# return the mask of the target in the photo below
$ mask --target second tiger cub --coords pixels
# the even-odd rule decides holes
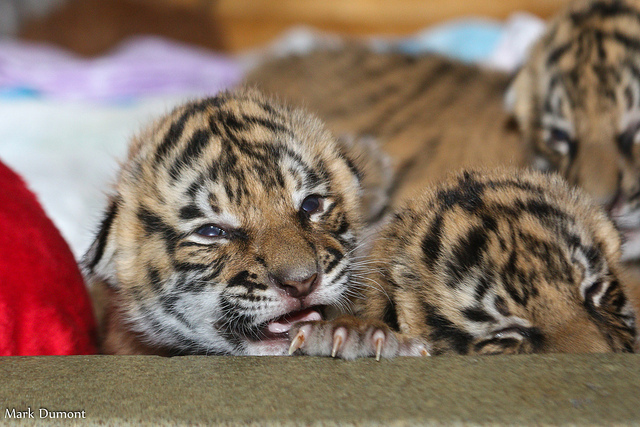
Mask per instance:
[[[479,354],[557,352],[632,352],[636,335],[634,312],[619,282],[620,237],[604,211],[579,191],[571,189],[560,177],[509,169],[490,172],[464,172],[452,177],[396,211],[382,231],[371,256],[369,286],[356,302],[357,317],[345,316],[332,322],[298,323],[291,332],[293,339],[291,350],[312,355],[333,355],[349,359],[368,356],[387,357],[414,353],[422,341],[431,354]]]

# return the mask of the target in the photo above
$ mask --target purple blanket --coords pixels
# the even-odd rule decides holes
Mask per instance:
[[[19,93],[37,94],[66,99],[118,100],[147,95],[180,94],[204,95],[213,93],[238,83],[243,75],[240,64],[231,58],[205,50],[163,39],[150,37],[131,38],[109,54],[91,59],[80,58],[64,50],[50,46],[0,38],[0,94]]]

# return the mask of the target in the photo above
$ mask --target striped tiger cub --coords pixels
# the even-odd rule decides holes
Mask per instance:
[[[379,139],[393,160],[396,173],[393,200],[395,206],[426,184],[437,181],[449,171],[467,167],[506,165],[529,166],[542,170],[559,172],[572,184],[579,185],[604,205],[625,235],[623,258],[629,260],[640,259],[640,68],[640,0],[580,0],[572,2],[549,23],[545,33],[532,49],[527,61],[510,85],[509,76],[429,55],[416,57],[397,53],[377,53],[350,43],[341,49],[316,51],[304,56],[292,56],[265,64],[248,76],[247,81],[317,112],[335,132],[370,134]],[[508,112],[503,107],[503,95],[507,99]]]
[[[348,297],[357,290],[362,267],[361,254],[365,244],[367,221],[378,216],[386,202],[387,160],[371,142],[335,139],[315,117],[278,104],[256,92],[240,90],[182,105],[150,126],[132,141],[128,156],[118,175],[113,194],[95,240],[82,261],[86,279],[105,310],[101,317],[102,352],[113,354],[199,354],[278,355],[287,353],[289,327],[299,320],[321,320],[331,308],[345,306]]]
[[[635,315],[619,281],[621,241],[614,225],[603,210],[581,192],[571,188],[559,177],[536,172],[497,169],[492,171],[468,171],[453,175],[396,210],[382,230],[373,248],[367,280],[376,286],[366,287],[356,302],[357,317],[345,316],[330,322],[301,322],[293,326],[291,351],[309,355],[337,356],[347,359],[370,356],[391,357],[419,351],[423,354],[459,354],[468,355],[558,352],[632,352],[636,338]]]

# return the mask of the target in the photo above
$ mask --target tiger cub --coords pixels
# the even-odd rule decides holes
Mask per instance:
[[[371,143],[336,140],[315,117],[276,103],[257,92],[240,90],[182,105],[149,127],[132,141],[127,159],[119,172],[112,197],[97,236],[82,262],[88,283],[102,299],[102,351],[114,354],[198,354],[285,355],[289,346],[288,329],[297,321],[322,319],[329,308],[344,306],[360,271],[358,260],[365,243],[366,221],[377,216],[385,203],[386,159]]]
[[[417,188],[439,180],[447,171],[479,166],[524,165],[560,173],[572,184],[579,185],[605,206],[625,235],[623,258],[629,260],[640,259],[640,21],[640,0],[580,0],[571,2],[550,21],[544,34],[533,47],[526,62],[510,86],[510,76],[430,55],[418,56],[376,52],[348,43],[342,49],[318,50],[307,55],[287,57],[264,64],[249,75],[247,81],[316,111],[333,131],[371,134],[380,140],[394,161],[397,183],[392,198],[397,206]],[[503,96],[507,99],[508,109],[503,109]]]
[[[492,171],[466,171],[450,177],[396,211],[380,233],[371,256],[368,279],[371,284],[356,302],[358,318],[346,316],[331,322],[304,322],[293,325],[291,350],[311,355],[332,355],[349,359],[368,356],[387,357],[406,354],[460,354],[464,355],[557,352],[632,352],[636,336],[634,313],[618,280],[620,265],[620,237],[605,212],[579,191],[571,189],[560,177],[522,170],[499,169]]]

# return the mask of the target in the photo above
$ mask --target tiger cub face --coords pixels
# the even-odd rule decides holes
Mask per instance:
[[[363,242],[364,218],[375,215],[362,201],[375,199],[367,187],[371,175],[382,173],[381,163],[367,169],[375,150],[336,140],[314,117],[277,104],[253,91],[223,94],[179,107],[133,140],[128,157],[119,174],[111,202],[96,239],[82,262],[89,282],[108,286],[106,352],[118,353],[155,352],[162,354],[286,354],[287,332],[294,321],[320,319],[326,306],[343,305],[355,266],[353,260]],[[109,336],[118,336],[121,344],[110,344]]]
[[[432,346],[431,353],[483,354],[547,352],[589,352],[632,351],[635,337],[635,316],[619,281],[620,240],[614,226],[601,209],[580,193],[569,188],[559,177],[526,171],[499,170],[488,172],[465,172],[450,178],[396,212],[384,229],[371,255],[373,280],[384,288],[385,293],[371,289],[361,302],[365,318],[382,320],[406,336],[420,337]]]
[[[531,147],[535,165],[543,169],[557,171],[574,184],[580,185],[610,210],[619,227],[625,232],[626,242],[623,249],[625,259],[640,259],[640,38],[640,0],[588,0],[574,2],[550,23],[546,33],[533,48],[529,59],[515,80],[512,95],[514,112]]]

